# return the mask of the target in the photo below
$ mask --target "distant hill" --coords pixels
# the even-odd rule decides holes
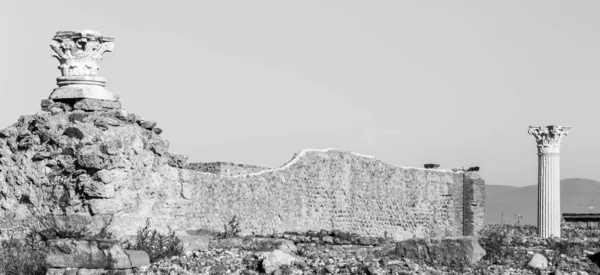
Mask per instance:
[[[515,215],[519,214],[523,216],[521,220],[521,224],[537,224],[537,185],[520,187],[500,185],[486,185],[485,195],[486,199],[485,223],[498,223],[502,222],[502,212],[504,222],[511,224],[516,223],[517,219]],[[589,213],[600,212],[600,182],[588,179],[573,178],[561,180],[561,212],[566,213]]]

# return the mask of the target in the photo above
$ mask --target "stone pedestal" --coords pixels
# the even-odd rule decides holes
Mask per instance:
[[[95,99],[111,101],[118,101],[119,97],[118,94],[108,91],[105,87],[106,82],[104,78],[93,76],[64,76],[57,78],[57,82],[58,88],[54,89],[49,98],[53,100],[74,99]]]
[[[561,217],[560,198],[560,145],[562,137],[568,134],[570,127],[552,125],[547,127],[534,126],[530,126],[528,133],[534,136],[536,139],[538,150],[538,215],[537,219],[538,233],[540,237],[544,238],[561,237],[560,221]]]

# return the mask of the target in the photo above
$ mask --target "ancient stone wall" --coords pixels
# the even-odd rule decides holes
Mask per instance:
[[[463,236],[463,219],[465,204],[462,197],[472,189],[464,190],[465,173],[445,170],[432,170],[392,166],[374,158],[337,150],[304,150],[281,168],[238,176],[223,176],[190,170],[167,167],[154,177],[164,177],[154,182],[165,184],[161,187],[151,184],[139,190],[144,193],[159,189],[165,192],[161,199],[146,198],[139,200],[146,206],[137,210],[117,216],[112,225],[113,231],[122,231],[123,235],[134,234],[131,224],[142,224],[147,217],[153,224],[170,226],[177,231],[204,229],[221,231],[224,225],[235,215],[240,219],[243,234],[263,234],[282,233],[286,231],[331,230],[335,229],[367,236],[388,236],[397,239],[403,239],[414,236]],[[475,196],[466,194],[470,198]]]
[[[252,165],[230,163],[228,162],[208,162],[204,163],[200,162],[201,163],[188,163],[184,168],[197,171],[226,176],[231,176],[242,175],[259,172],[261,171],[271,169],[269,168]]]
[[[255,166],[220,165],[226,168],[239,167],[234,173],[215,170],[209,173],[184,168],[185,157],[168,152],[168,145],[152,127],[157,124],[123,110],[92,111],[72,110],[61,104],[60,109],[53,107],[32,116],[24,116],[14,125],[0,132],[0,234],[40,223],[39,216],[83,215],[108,224],[108,229],[118,237],[131,237],[149,219],[153,227],[163,231],[169,226],[180,235],[199,230],[222,231],[224,225],[236,215],[243,234],[270,234],[288,231],[339,230],[366,236],[402,239],[410,237],[472,235],[483,222],[483,194],[484,182],[473,173],[458,171],[397,167],[373,158],[339,150],[303,150],[280,168],[264,170]]]
[[[480,178],[478,174],[470,172],[464,174],[464,225],[464,236],[477,236],[480,230],[483,229],[484,224],[485,204],[485,184],[484,180]]]

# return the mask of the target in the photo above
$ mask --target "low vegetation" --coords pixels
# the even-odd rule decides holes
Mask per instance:
[[[149,256],[152,263],[165,258],[169,258],[173,256],[178,256],[183,254],[183,246],[181,240],[175,236],[175,232],[169,228],[167,233],[163,234],[154,229],[150,229],[150,223],[147,219],[145,226],[137,231],[135,244],[131,244],[127,241],[124,245],[124,249],[138,250],[145,251]]]
[[[46,274],[47,268],[45,260],[46,245],[41,236],[35,232],[31,232],[23,239],[16,239],[11,236],[6,240],[0,241],[0,274],[13,275],[42,275]]]
[[[348,266],[345,259],[335,259],[357,273],[369,274],[378,270],[392,268],[395,262],[403,263],[402,268],[409,266],[412,270],[417,265],[428,272],[442,272],[438,274],[539,274],[527,265],[534,253],[542,254],[548,259],[549,265],[547,271],[552,272],[559,270],[568,274],[577,271],[585,271],[589,274],[600,274],[600,269],[597,264],[600,260],[600,255],[595,255],[600,249],[600,230],[578,229],[562,224],[562,238],[544,239],[537,237],[536,227],[531,225],[486,224],[480,235],[479,242],[486,251],[486,255],[476,266],[469,268],[461,268],[430,266],[421,262],[398,259],[379,259],[376,265],[367,259]],[[179,265],[188,267],[201,258],[206,265],[224,266],[219,259],[231,258],[229,262],[239,262],[240,267],[256,274],[261,271],[261,260],[256,255],[242,251],[234,252],[220,251],[194,252],[190,257],[183,255],[183,246],[181,240],[176,237],[174,231],[170,229],[164,234],[152,228],[147,220],[145,226],[138,229],[134,243],[123,242],[124,249],[142,250],[148,253],[151,263],[163,266]],[[47,270],[44,259],[45,255],[47,235],[42,232],[31,232],[23,239],[10,238],[0,241],[0,274],[14,275],[25,274],[45,274]],[[318,258],[320,246],[325,249],[324,244],[313,244],[298,242],[299,250],[297,256],[308,259],[293,266],[283,268],[310,270],[325,272]],[[240,232],[240,220],[234,215],[224,226],[223,231],[213,237],[228,238],[237,236]],[[58,232],[50,238],[78,238],[82,236],[76,232]],[[104,231],[93,237],[104,239],[114,239],[110,233]]]

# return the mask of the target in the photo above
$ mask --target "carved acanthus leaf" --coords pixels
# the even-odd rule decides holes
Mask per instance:
[[[102,59],[102,55],[106,52],[111,52],[114,48],[114,38],[100,35],[98,32],[86,30],[81,31],[69,31],[57,32],[50,44],[55,53],[52,55],[59,60],[60,64],[59,68],[63,76],[96,76],[99,68],[98,63]]]
[[[535,137],[539,153],[559,153],[560,146],[562,138],[569,134],[570,127],[564,126],[551,125],[549,126],[530,126],[528,132]]]

